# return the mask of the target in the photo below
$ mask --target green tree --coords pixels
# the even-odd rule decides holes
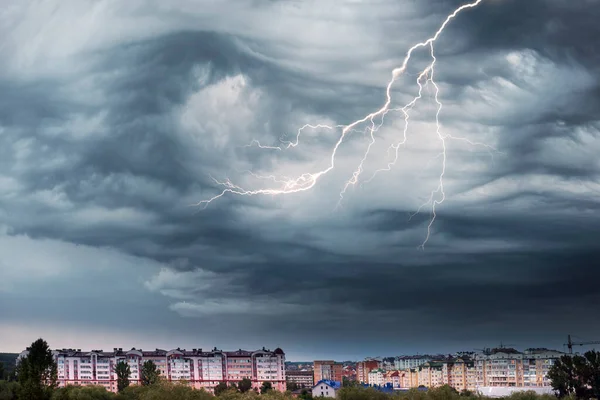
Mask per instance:
[[[352,380],[345,376],[342,379],[342,386],[345,387],[355,387],[359,385],[357,381],[356,380]]]
[[[592,397],[596,399],[600,399],[600,352],[594,351],[589,351],[584,354],[585,361],[585,365],[581,374],[585,383],[588,387]]]
[[[2,381],[0,381],[0,400],[15,400],[17,399],[18,385],[16,382]]]
[[[115,398],[115,394],[106,390],[103,386],[86,386],[82,387],[74,386],[67,386],[67,387],[56,389],[53,393],[51,400],[112,400]]]
[[[228,387],[226,383],[224,382],[218,382],[220,383],[216,385],[214,389],[214,393],[217,397],[218,396],[222,393],[228,390]]]
[[[252,387],[252,383],[250,379],[246,378],[243,378],[238,384],[238,388],[241,393],[245,393],[249,391]]]
[[[261,394],[265,394],[273,389],[272,387],[272,383],[267,381],[265,382],[263,382],[262,387],[261,385],[260,392]]]
[[[125,361],[120,361],[115,368],[115,372],[117,375],[117,388],[119,393],[129,386],[130,382],[129,379],[131,371],[129,366]]]
[[[286,384],[286,389],[290,391],[294,391],[298,389],[299,389],[299,385],[295,382],[287,381]]]
[[[0,380],[4,380],[5,378],[5,372],[6,372],[4,367],[4,363],[2,362],[0,362]]]
[[[41,338],[31,344],[28,350],[28,354],[19,360],[16,370],[19,384],[19,400],[41,400],[50,399],[53,389],[57,387],[57,366],[48,344]]]
[[[141,370],[141,384],[144,386],[155,384],[159,380],[160,376],[160,372],[158,369],[156,364],[152,360],[148,360],[143,363]]]
[[[586,364],[588,364],[585,357],[578,355],[573,356],[567,355],[562,355],[552,366],[549,370],[547,375],[551,382],[553,389],[558,392],[559,397],[563,397],[572,395],[578,398],[587,398],[590,392],[586,385],[586,375],[589,375],[589,369]]]
[[[312,400],[312,392],[307,389],[303,389],[298,397],[303,400]]]

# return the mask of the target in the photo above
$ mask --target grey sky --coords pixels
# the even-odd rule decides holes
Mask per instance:
[[[370,136],[354,131],[339,150],[335,168],[310,191],[282,196],[224,196],[203,209],[190,206],[222,190],[210,177],[252,189],[278,186],[249,174],[295,177],[326,168],[340,130],[304,130],[299,147],[284,151],[245,147],[255,139],[268,146],[278,146],[282,137],[291,140],[303,124],[347,124],[379,108],[385,99],[385,85],[411,45],[431,36],[450,12],[467,1],[444,0],[312,1],[177,0],[169,1],[0,1],[0,350],[18,351],[41,335],[54,347],[158,347],[283,348],[290,359],[347,358],[408,353],[463,350],[504,343],[562,348],[567,333],[598,340],[600,300],[597,287],[600,252],[600,137],[600,49],[598,45],[600,0],[484,0],[478,8],[460,13],[436,43],[436,80],[440,89],[442,133],[495,147],[497,151],[448,139],[445,194],[425,250],[418,250],[426,235],[430,206],[410,218],[436,187],[441,169],[441,143],[436,137],[434,93],[430,84],[412,113],[406,142],[393,169],[364,182],[392,159],[387,147],[401,140],[405,117],[399,112],[387,114],[358,185],[348,189],[338,210],[339,193],[358,165]],[[427,50],[418,50],[403,77],[394,85],[392,107],[401,106],[417,94],[416,75],[427,63]]]

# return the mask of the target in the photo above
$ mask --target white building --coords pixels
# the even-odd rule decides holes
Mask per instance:
[[[382,369],[377,369],[370,371],[368,374],[368,384],[372,386],[380,386],[384,384],[385,382],[385,371]]]
[[[95,385],[104,386],[107,390],[116,392],[117,388],[115,368],[119,362],[125,362],[130,368],[130,383],[133,385],[141,383],[141,370],[144,362],[150,360],[154,362],[163,377],[169,381],[186,381],[188,385],[198,389],[203,388],[210,391],[221,382],[236,383],[245,378],[250,379],[254,388],[259,389],[264,382],[270,382],[275,390],[286,391],[285,364],[285,355],[282,349],[250,351],[241,350],[230,352],[225,352],[215,349],[211,351],[203,351],[199,348],[188,351],[184,349],[144,351],[133,348],[127,352],[116,348],[111,353],[102,350],[82,351],[78,349],[65,349],[53,351],[57,367],[59,388],[69,385]],[[28,354],[27,349],[19,355],[20,359]]]
[[[327,397],[334,398],[337,396],[337,392],[341,389],[341,382],[329,380],[320,380],[312,389],[312,394],[313,398],[322,397]]]
[[[426,363],[427,362],[431,361],[431,357],[427,356],[400,356],[395,359],[394,364],[396,370],[404,370],[416,368]]]

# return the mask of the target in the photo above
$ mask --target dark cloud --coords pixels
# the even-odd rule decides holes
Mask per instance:
[[[277,145],[282,134],[290,140],[304,123],[346,123],[381,106],[390,63],[398,64],[413,38],[428,38],[448,12],[463,2],[440,0],[406,7],[384,2],[376,10],[353,4],[329,22],[332,41],[316,45],[306,27],[317,29],[332,10],[315,9],[311,18],[298,3],[295,14],[279,14],[286,3],[246,6],[237,15],[210,7],[197,14],[202,26],[190,24],[193,6],[183,2],[162,16],[168,28],[139,25],[140,33],[110,41],[106,26],[97,32],[99,45],[49,54],[47,63],[18,72],[29,56],[13,47],[11,74],[0,75],[0,245],[15,252],[2,261],[10,287],[0,285],[0,300],[15,304],[0,315],[17,328],[30,319],[89,327],[134,324],[128,329],[146,343],[157,339],[144,331],[167,332],[164,321],[191,333],[177,339],[195,346],[194,338],[202,333],[210,346],[284,346],[293,357],[328,355],[342,358],[416,351],[443,351],[487,345],[504,340],[524,345],[559,345],[567,330],[586,336],[600,327],[589,319],[600,305],[594,286],[600,224],[598,217],[598,65],[594,1],[583,2],[492,0],[458,18],[439,41],[436,75],[445,107],[440,116],[445,133],[493,144],[500,153],[448,139],[446,201],[438,207],[430,241],[420,250],[431,216],[428,207],[412,215],[437,185],[440,151],[430,124],[435,114],[430,90],[416,108],[407,140],[395,169],[345,194],[341,209],[333,211],[341,190],[360,160],[369,136],[356,131],[340,151],[335,170],[320,181],[311,192],[287,196],[224,196],[206,207],[193,205],[222,191],[214,179],[252,187],[276,182],[256,179],[246,172],[294,176],[325,167],[340,131],[304,130],[303,147],[282,151],[243,147],[257,137],[264,145]],[[387,145],[399,141],[404,115],[390,113],[380,136],[379,155],[367,160],[361,182],[383,165]],[[415,96],[413,65],[395,88],[394,102]],[[35,250],[52,260],[42,275],[19,270],[45,265],[38,258],[27,260]],[[269,15],[288,24],[275,35],[261,19]],[[119,307],[127,308],[136,318],[113,313]],[[126,25],[136,27],[137,10]],[[132,296],[123,301],[106,293]],[[427,54],[414,56],[420,67]],[[65,311],[79,296],[84,300]],[[413,15],[407,26],[397,23]]]

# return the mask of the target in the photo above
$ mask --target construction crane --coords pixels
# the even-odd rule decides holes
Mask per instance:
[[[569,355],[573,353],[573,346],[575,345],[584,346],[582,345],[587,345],[600,344],[600,341],[596,341],[578,342],[573,342],[571,338],[571,337],[570,333],[568,336],[568,340],[567,344],[564,344],[568,347],[569,351]]]

